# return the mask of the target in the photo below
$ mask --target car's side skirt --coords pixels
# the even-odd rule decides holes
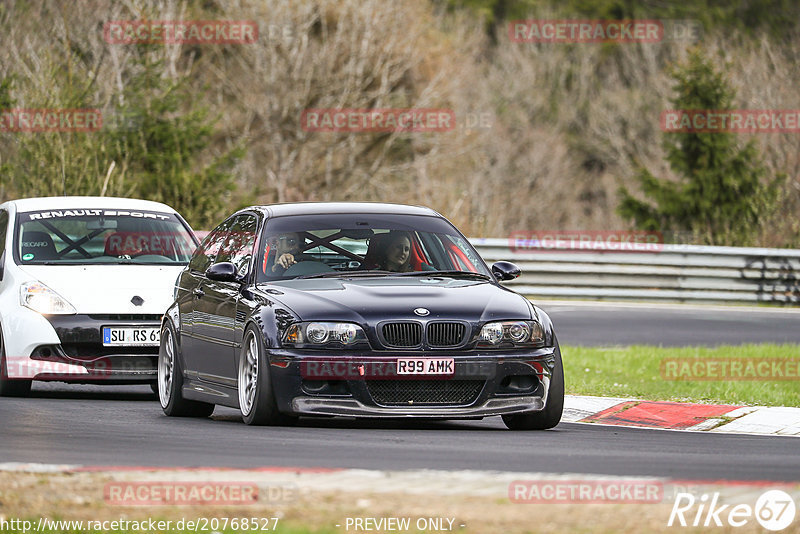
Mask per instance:
[[[187,399],[211,403],[238,409],[239,408],[238,393],[235,387],[228,387],[218,384],[210,384],[206,382],[198,380],[194,380],[187,377],[182,389],[182,396]]]

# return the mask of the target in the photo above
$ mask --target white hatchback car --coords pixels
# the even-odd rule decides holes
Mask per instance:
[[[142,200],[102,197],[53,197],[13,200],[0,205],[0,396],[26,396],[30,391],[32,380],[114,384],[136,382],[155,384],[160,330],[161,316],[173,301],[176,279],[187,263],[198,242],[189,225],[176,211],[164,204]]]

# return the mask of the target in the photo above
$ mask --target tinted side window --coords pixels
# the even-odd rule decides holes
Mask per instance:
[[[237,269],[237,273],[242,275],[247,274],[253,254],[258,220],[254,215],[248,214],[241,214],[232,220],[224,243],[214,263],[229,262],[233,263]]]
[[[204,272],[213,264],[215,259],[220,251],[228,234],[228,230],[234,218],[231,218],[222,223],[207,236],[195,252],[188,265],[190,270]]]

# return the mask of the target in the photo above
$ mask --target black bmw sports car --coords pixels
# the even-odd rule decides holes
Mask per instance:
[[[166,415],[209,417],[216,404],[238,408],[246,424],[289,424],[299,416],[408,417],[451,419],[500,415],[510,429],[548,429],[558,424],[563,410],[564,380],[560,349],[549,317],[525,298],[499,284],[521,274],[511,262],[497,262],[489,269],[464,236],[447,219],[427,208],[375,203],[301,203],[246,208],[232,215],[207,236],[176,283],[175,301],[164,316],[158,367],[159,398]]]

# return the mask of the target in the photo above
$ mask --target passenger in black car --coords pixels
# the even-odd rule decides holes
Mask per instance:
[[[414,270],[411,264],[411,249],[412,243],[410,234],[406,232],[392,230],[380,245],[377,256],[378,269],[396,272],[409,272]]]

